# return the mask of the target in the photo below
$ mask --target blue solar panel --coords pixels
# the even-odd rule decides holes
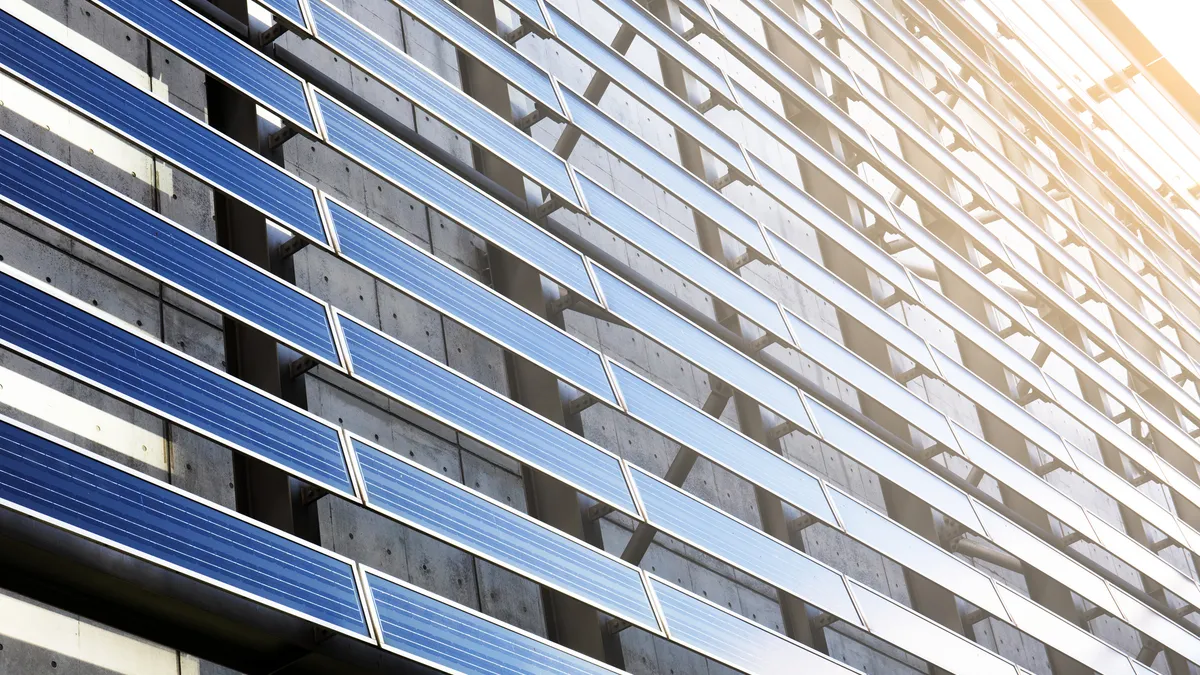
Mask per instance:
[[[612,363],[612,370],[630,415],[656,430],[729,470],[766,489],[785,501],[835,527],[838,523],[817,478],[773,452],[647,381],[619,364]]]
[[[281,466],[301,478],[346,494],[354,494],[337,429],[277,400],[242,385],[229,376],[204,367],[153,342],[133,334],[8,274],[0,274],[0,342],[43,362],[265,460]]]
[[[356,376],[378,387],[404,403],[438,419],[523,462],[544,471],[610,505],[636,516],[637,510],[618,458],[515,404],[486,388],[355,321],[339,315],[348,348],[351,372]]]
[[[534,672],[552,675],[613,675],[619,671],[457,605],[368,571],[365,579],[382,632],[382,643],[385,648],[446,671],[468,675],[527,675]]]
[[[577,207],[581,205],[564,161],[461,90],[454,87],[402,51],[323,0],[311,0],[310,6],[317,38],[424,109],[460,131],[470,140],[488,150]]]
[[[476,233],[526,261],[551,278],[593,302],[599,302],[581,255],[522,217],[326,96],[318,92],[317,97],[329,144],[365,165]]]
[[[204,125],[120,79],[8,14],[0,10],[0,67],[44,90],[155,153],[257,209],[283,226],[323,244],[328,243],[318,210],[314,191],[256,154],[222,137]]]
[[[340,364],[326,307],[276,278],[152,212],[137,205],[11,139],[0,134],[0,199],[60,228],[98,248],[146,270],[177,287],[207,301],[224,312],[247,321],[296,348],[332,364]]]
[[[711,151],[734,170],[745,176],[751,175],[748,163],[740,145],[697,111],[663,86],[647,76],[624,57],[596,38],[561,12],[551,6],[548,10],[556,28],[557,35],[562,43],[594,67],[610,76],[618,84]]]
[[[673,641],[745,672],[766,675],[803,673],[807,675],[854,675],[858,672],[785,637],[686,592],[652,575],[651,582]]]
[[[562,377],[568,382],[601,398],[614,406],[618,405],[601,357],[597,352],[504,297],[402,239],[336,203],[329,201],[328,208],[342,255],[380,276],[400,289]]]
[[[259,0],[263,6],[270,10],[275,17],[293,26],[306,32],[310,30],[310,28],[305,20],[303,12],[300,5],[300,0]]]
[[[106,544],[119,546],[139,556],[178,569],[208,581],[223,584],[258,600],[278,606],[332,628],[363,636],[369,635],[351,563],[273,532],[107,462],[72,449],[0,418],[0,502],[61,525],[76,528]]]
[[[647,523],[670,536],[684,541],[792,595],[829,612],[852,625],[864,627],[841,574],[770,536],[716,509],[637,467],[630,465],[631,475],[646,512]]]
[[[369,505],[406,523],[539,582],[575,597],[614,616],[656,633],[660,630],[640,573],[636,568],[515,511],[505,508],[458,484],[355,439],[354,444],[366,489],[366,500]]]
[[[780,415],[811,433],[814,429],[796,388],[762,366],[666,308],[619,278],[598,266],[593,268],[609,309],[616,315],[693,363],[760,401]]]
[[[685,278],[723,300],[760,326],[782,339],[790,342],[791,337],[778,304],[768,296],[752,286],[739,276],[683,240],[581,173],[576,173],[579,184],[592,218],[675,270]]]
[[[668,55],[696,77],[718,97],[728,102],[734,102],[735,98],[723,71],[645,9],[632,0],[602,0],[601,4],[621,20],[633,28],[660,51]]]
[[[693,209],[711,219],[723,229],[750,248],[756,250],[768,259],[774,259],[757,220],[731,202],[723,195],[626,129],[585,99],[564,86],[561,90],[573,123],[584,133],[689,205]]]
[[[194,12],[172,0],[97,0],[98,4],[158,41],[198,64],[205,70],[253,97],[260,103],[314,135],[316,130],[301,79],[283,69],[244,42],[234,38]],[[284,11],[287,19],[302,27],[304,23],[297,0],[284,0],[277,6]]]
[[[564,113],[549,74],[492,32],[445,0],[393,0],[429,26],[503,76],[535,100],[559,115]],[[544,28],[550,28],[538,0],[509,0],[509,4],[526,17]]]

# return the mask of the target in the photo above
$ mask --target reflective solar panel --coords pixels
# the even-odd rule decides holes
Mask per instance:
[[[471,141],[488,150],[578,208],[582,207],[564,161],[458,88],[454,87],[410,56],[324,0],[310,0],[310,10],[313,17],[315,34],[320,41],[422,108],[461,132]]]
[[[837,489],[830,486],[830,496],[845,527],[846,533],[907,568],[940,585],[970,603],[1006,621],[1007,613],[988,576],[959,559],[941,547],[916,534]]]
[[[260,103],[315,136],[317,132],[301,79],[285,70],[242,41],[235,38],[190,9],[173,0],[98,0],[97,4],[237,89],[248,94]],[[297,0],[274,0],[269,6],[295,25],[306,26]]]
[[[961,450],[953,433],[947,417],[908,389],[880,371],[857,355],[831,339],[788,310],[787,316],[800,350],[819,365],[868,396],[895,411],[908,422],[951,450],[961,455]]]
[[[1097,542],[1109,551],[1146,575],[1180,598],[1194,606],[1200,606],[1200,588],[1195,580],[1181,572],[1175,567],[1099,517],[1089,513],[1088,516],[1098,536]]]
[[[250,205],[281,225],[324,245],[328,244],[313,190],[266,160],[229,140],[170,106],[118,78],[6,13],[0,10],[0,67],[48,93],[160,156]]]
[[[593,269],[609,310],[678,354],[760,401],[780,415],[807,431],[814,429],[796,388],[750,359],[668,309],[651,298],[601,267],[593,265]]]
[[[1200,666],[1200,637],[1163,616],[1119,588],[1112,586],[1112,593],[1124,616],[1126,622],[1136,627],[1139,631],[1156,640],[1167,648],[1176,652],[1192,663]]]
[[[392,233],[331,200],[326,201],[341,254],[403,291],[560,376],[568,382],[597,396],[615,407],[619,407],[599,353],[501,295]]]
[[[749,673],[780,674],[800,672],[813,675],[852,675],[856,671],[783,636],[721,608],[656,577],[650,575],[652,586],[663,613],[672,640],[704,655]]]
[[[611,367],[629,414],[661,433],[774,494],[783,500],[812,515],[832,527],[840,527],[817,478],[806,471],[712,417],[649,382],[619,364],[612,362]]]
[[[306,21],[300,5],[300,0],[258,0],[265,7],[277,18],[290,25],[305,32],[312,30]]]
[[[18,278],[8,267],[0,269],[0,342],[30,357],[284,469],[301,478],[349,496],[354,493],[337,429],[307,413],[266,395],[157,343],[133,334]]]
[[[500,74],[533,99],[560,115],[564,112],[549,74],[512,47],[498,36],[445,0],[392,0],[419,20]],[[508,0],[509,4],[526,18],[547,29],[550,25],[538,0]]]
[[[757,251],[767,259],[774,258],[766,242],[763,230],[756,219],[735,205],[722,194],[625,128],[594,105],[564,86],[561,91],[573,124],[584,133],[668,191],[678,197],[694,210],[713,220],[717,225],[751,249]]]
[[[943,627],[856,581],[849,579],[850,588],[873,634],[918,657],[958,675],[1017,675],[1016,666],[964,637]]]
[[[365,577],[370,599],[381,627],[381,643],[384,648],[445,671],[470,675],[525,675],[530,673],[598,675],[621,672],[495,620],[402,582],[368,570]]]
[[[355,438],[353,445],[362,472],[366,504],[409,525],[576,598],[650,631],[661,632],[639,569],[485,497],[402,458],[374,447]]]
[[[85,536],[210,583],[221,585],[260,603],[272,605],[337,631],[362,636],[369,636],[351,562],[259,526],[250,521],[83,451],[73,449],[16,423],[0,418],[0,504],[85,534]]]
[[[673,269],[686,279],[723,300],[760,326],[778,337],[790,342],[791,337],[778,304],[723,265],[714,260],[583,174],[576,172],[579,185],[590,210],[590,217]]]
[[[410,406],[447,424],[525,463],[544,471],[602,501],[636,517],[638,512],[617,457],[440,364],[340,313],[339,322],[345,337],[352,374]]]
[[[840,573],[770,536],[734,518],[635,466],[630,465],[631,476],[646,511],[647,522],[668,535],[683,541],[739,568],[747,573],[833,614],[846,622],[863,627]]]
[[[983,529],[967,495],[907,456],[888,445],[806,394],[805,398],[823,440],[847,456],[896,484],[962,524],[975,533],[982,533]]]
[[[1098,638],[1002,584],[998,584],[997,588],[1017,627],[1028,634],[1102,675],[1134,675],[1128,657]]]
[[[1130,509],[1176,542],[1187,543],[1174,516],[1125,480],[1113,472],[1086,452],[1067,444],[1074,459],[1080,475],[1093,484]]]
[[[672,92],[647,76],[623,56],[596,38],[564,14],[552,6],[547,8],[554,22],[560,42],[594,68],[606,74],[640,101],[701,144],[727,165],[744,176],[752,176],[743,150],[737,142]],[[707,11],[707,6],[702,4],[696,11]]]
[[[269,274],[167,220],[0,133],[0,200],[20,209],[207,302],[226,313],[242,319],[299,350],[335,365],[340,364],[326,306]]]
[[[723,71],[645,9],[631,0],[602,0],[600,4],[620,20],[634,29],[642,37],[678,63],[693,75],[717,97],[733,104],[736,100]],[[551,2],[552,5],[559,6],[561,2]]]
[[[369,168],[479,235],[521,258],[551,278],[593,302],[599,302],[581,255],[516,213],[323,94],[318,92],[317,99],[330,145]]]

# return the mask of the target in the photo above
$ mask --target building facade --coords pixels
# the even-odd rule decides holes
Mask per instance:
[[[1200,671],[1200,119],[1194,92],[1108,2],[1074,0],[156,0],[0,0],[0,673],[766,673],[1183,675]]]

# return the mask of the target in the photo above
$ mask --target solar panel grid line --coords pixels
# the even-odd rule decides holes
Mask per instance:
[[[657,433],[689,448],[732,473],[774,494],[787,503],[819,519],[831,527],[840,528],[836,512],[828,502],[828,498],[821,489],[822,481],[800,466],[758,444],[735,429],[621,365],[609,360],[615,379],[625,395],[627,414]],[[761,456],[766,466],[756,469],[748,463]]]
[[[312,111],[304,94],[303,80],[233,36],[219,26],[189,7],[174,0],[99,0],[96,4],[136,29],[171,49],[209,74],[262,105],[305,132],[315,134]],[[303,20],[298,0],[295,12],[287,12],[288,21]],[[255,72],[238,72],[242,66]]]
[[[490,241],[531,265],[549,278],[594,304],[601,303],[582,255],[558,239],[473,185],[464,181],[393,136],[323,93],[317,92],[318,106],[330,146],[485,239]]]
[[[693,174],[605,113],[581,95],[560,84],[573,126],[681,201],[694,211],[704,214],[724,231],[768,261],[774,263],[775,257],[766,240],[762,225],[758,220],[736,205],[711,185]]]
[[[511,45],[502,37],[480,24],[476,19],[446,0],[390,0],[394,4],[408,12],[415,18],[452,43],[461,51],[478,60],[505,78],[508,82],[538,103],[556,120],[565,119],[565,111],[552,77],[543,67],[535,63]],[[513,0],[507,3],[525,17],[531,19],[536,6],[539,17],[535,22],[543,32],[554,33],[553,25],[546,7],[541,0]],[[528,5],[523,12],[517,5]]]
[[[639,209],[608,190],[580,170],[575,172],[590,209],[588,218],[604,226],[674,271],[685,280],[721,299],[763,329],[788,342],[792,341],[792,336],[778,302],[725,266],[655,221]]]
[[[460,132],[473,143],[507,162],[575,208],[582,208],[582,203],[571,179],[566,163],[532,138],[401,50],[325,0],[311,0],[316,39],[418,106]]]
[[[550,11],[557,27],[557,41],[597,71],[608,75],[613,82],[674,126],[681,129],[748,182],[753,182],[754,178],[741,144],[729,136],[676,94],[647,76],[626,58],[601,41],[556,8],[551,7]]]
[[[755,398],[800,429],[811,432],[813,427],[796,387],[741,352],[735,349],[593,262],[589,262],[606,297],[606,307],[614,314],[680,356]]]
[[[356,588],[338,600],[332,596],[323,599],[328,605],[317,604],[316,588],[305,588],[301,555],[346,568],[343,579],[316,568],[316,584],[329,587],[344,581],[354,586],[353,561],[285,532],[253,520],[227,508],[12,419],[0,415],[0,505],[102,545],[339,633],[364,641],[371,640]],[[273,598],[249,589],[257,569],[247,562],[238,563],[223,580],[198,569],[206,565],[211,570],[230,554],[240,552],[259,557],[259,565],[268,564],[275,554],[292,556],[280,569],[291,572],[292,579],[281,579],[281,587]],[[122,504],[133,509],[127,515],[143,521],[127,532],[117,530],[121,516],[118,509]],[[192,532],[193,537],[174,535],[154,544],[170,525]],[[54,478],[70,489],[54,491],[48,481]],[[206,519],[215,527],[201,530],[195,519]],[[312,612],[332,608],[332,617],[322,618]],[[195,539],[209,537],[206,546]],[[217,542],[231,548],[217,550]],[[166,543],[178,548],[164,550]],[[308,605],[308,611],[296,605]]]
[[[467,377],[344,313],[338,311],[338,324],[348,348],[350,374],[358,381],[525,464],[535,467],[630,516],[636,520],[642,520],[621,467],[620,458],[603,448],[479,384]],[[498,421],[513,428],[492,427],[483,415],[506,415]],[[590,466],[571,466],[572,455]],[[459,401],[434,399],[434,395],[457,397]],[[465,392],[470,392],[471,401],[467,401]],[[521,434],[514,433],[519,426]]]
[[[535,634],[499,620],[375,569],[359,564],[367,586],[371,610],[377,621],[380,648],[452,675],[517,675],[534,672],[556,675],[624,673],[619,670],[585,655],[569,650]],[[392,624],[408,633],[408,643],[397,646],[389,643],[389,639],[398,640],[404,637],[398,630],[388,630]],[[490,653],[478,656],[474,662],[469,658],[478,646],[491,647]],[[497,641],[497,634],[506,635],[503,642]]]
[[[544,319],[409,242],[399,235],[374,222],[328,195],[323,195],[341,256],[348,262],[437,311],[462,323],[480,334],[546,369],[572,386],[598,397],[610,405],[621,408],[614,387],[599,352]],[[485,310],[490,305],[500,309],[492,316]]]
[[[274,19],[284,25],[286,29],[302,36],[310,36],[312,32],[312,23],[307,0],[256,0],[273,15]]]
[[[197,301],[279,339],[289,347],[310,356],[338,370],[344,370],[334,341],[327,303],[227,253],[200,236],[55,159],[0,131],[0,201],[69,235],[147,275],[168,284]],[[196,264],[190,271],[186,264],[189,258]],[[324,323],[323,330],[316,327],[318,320]],[[255,292],[264,296],[261,301],[254,297]]]
[[[216,442],[252,456],[300,478],[357,502],[337,430],[315,415],[260,390],[249,388],[225,373],[163,343],[134,334],[107,320],[99,311],[0,262],[0,292],[7,300],[0,308],[0,343],[12,350],[134,406],[170,420]],[[229,400],[216,399],[211,392],[224,387]],[[69,340],[92,340],[87,345],[73,344]],[[146,377],[164,378],[169,387]],[[128,373],[119,360],[127,361]]]
[[[137,146],[144,149],[257,210],[270,219],[321,246],[329,248],[325,223],[320,218],[313,188],[214,129],[190,117],[170,103],[158,99],[109,73],[13,15],[0,9],[0,68],[30,87]]]
[[[574,539],[522,512],[428,469],[398,454],[358,436],[350,436],[365,477],[364,504],[386,516],[453,545],[542,585],[552,587],[576,599],[655,634],[661,630],[637,568],[606,552]],[[457,529],[450,527],[455,514],[461,517]],[[632,582],[636,582],[640,598],[634,598]],[[498,531],[490,535],[485,531],[493,525]],[[518,559],[522,553],[529,558],[523,563]]]

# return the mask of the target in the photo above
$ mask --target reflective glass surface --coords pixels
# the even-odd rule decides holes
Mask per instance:
[[[479,494],[408,461],[380,450],[356,439],[353,444],[362,473],[368,505],[425,532],[479,555],[541,583],[557,589],[649,630],[658,632],[659,628],[639,570],[529,517],[503,507]]]
[[[107,463],[92,458],[0,418],[0,501],[124,548],[150,560],[175,567],[211,583],[224,584],[262,602],[271,603],[334,628],[366,636],[368,632],[351,564],[299,543]]]
[[[386,41],[324,0],[309,0],[317,38],[390,86],[417,105],[459,130],[469,139],[487,149],[573,205],[581,207],[565,163],[558,157],[461,90],[454,87],[395,46]]]
[[[88,179],[5,136],[0,136],[0,199],[72,234],[100,249],[139,266],[183,290],[194,294],[222,310],[245,320],[309,354],[335,364],[340,363],[325,306],[265,272],[150,211],[103,188]]]
[[[1091,669],[1103,675],[1132,675],[1133,671],[1127,656],[1074,624],[1065,620],[1022,595],[998,583],[997,588],[1016,626],[1026,633],[1044,642]]]
[[[168,160],[251,205],[282,225],[318,242],[327,243],[313,190],[255,154],[220,136],[207,127],[122,80],[0,10],[0,65],[19,77],[45,89],[68,104],[90,115]]]
[[[346,341],[352,374],[378,387],[404,403],[436,418],[525,463],[538,468],[629,514],[638,514],[618,458],[532,413],[486,388],[355,321],[338,315]]]
[[[1129,508],[1150,523],[1176,541],[1181,543],[1186,541],[1173,515],[1168,512],[1129,483],[1114,473],[1088,453],[1068,445],[1080,475]]]
[[[653,428],[731,471],[772,492],[785,501],[820,519],[828,525],[838,527],[837,521],[816,477],[719,421],[652,384],[619,364],[612,363],[612,371],[624,398],[629,414]]]
[[[1195,581],[1155,554],[1097,516],[1089,514],[1090,519],[1097,534],[1100,545],[1163,586],[1171,592],[1196,607],[1200,607],[1200,589]]]
[[[696,211],[713,220],[716,224],[750,248],[758,251],[768,258],[772,258],[758,221],[711,187],[618,123],[581,96],[564,87],[561,91],[573,122],[580,130],[665,189],[678,197]]]
[[[840,573],[820,563],[797,550],[735,519],[637,467],[631,466],[631,474],[646,511],[648,523],[667,534],[695,546],[792,595],[823,609],[852,624],[862,626]]]
[[[1117,587],[1112,587],[1112,593],[1128,624],[1136,626],[1138,630],[1156,640],[1167,648],[1176,652],[1194,664],[1200,665],[1200,637],[1167,619]]]
[[[595,351],[501,295],[399,237],[335,202],[329,201],[328,208],[342,255],[376,274],[396,287],[518,353],[615,406],[617,402],[599,354]]]
[[[551,673],[610,674],[618,671],[541,640],[421,591],[369,572],[366,576],[370,597],[379,619],[384,647],[450,672],[472,675],[525,675],[529,673]]]
[[[752,360],[676,314],[616,276],[597,266],[592,266],[610,311],[685,358],[744,392],[752,395],[774,411],[805,430],[811,431],[813,427],[796,388]]]
[[[530,222],[388,134],[367,122],[322,93],[317,98],[331,145],[370,168],[464,226],[527,261],[553,279],[593,302],[598,300],[580,255]]]
[[[163,416],[182,423],[282,467],[300,477],[344,493],[354,493],[338,434],[335,428],[243,385],[229,376],[207,369],[153,342],[133,334],[8,274],[0,274],[0,341],[58,369],[124,397]]]

